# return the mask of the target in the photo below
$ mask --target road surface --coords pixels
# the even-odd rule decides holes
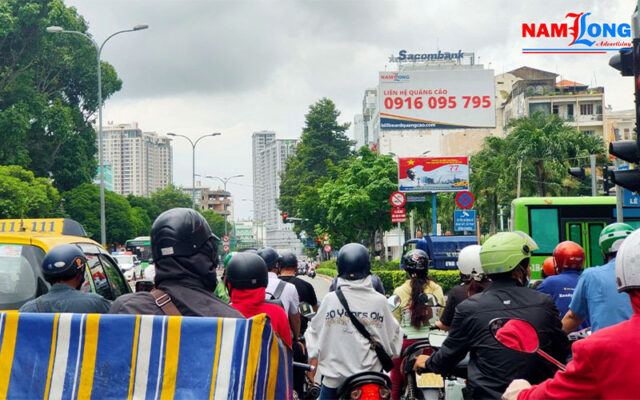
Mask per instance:
[[[318,275],[314,278],[309,278],[311,277],[299,275],[298,277],[308,282],[313,286],[316,293],[316,297],[320,302],[328,292],[331,282],[331,278]]]

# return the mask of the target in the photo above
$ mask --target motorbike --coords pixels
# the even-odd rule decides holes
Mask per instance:
[[[391,381],[388,375],[378,372],[361,372],[350,377],[338,388],[337,392],[339,400],[386,400],[391,399]]]
[[[307,376],[305,376],[305,382],[303,386],[303,393],[296,393],[294,390],[294,399],[307,400],[314,400],[318,398],[320,394],[321,390],[320,385],[314,382]],[[293,367],[302,369],[306,371],[314,371],[315,367],[312,365],[293,361]]]

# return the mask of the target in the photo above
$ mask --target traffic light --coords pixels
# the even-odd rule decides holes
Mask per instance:
[[[613,173],[614,169],[613,168],[611,169],[607,166],[603,166],[603,183],[605,195],[609,196],[610,195],[610,191],[615,185],[612,179],[613,177]]]
[[[284,212],[281,214],[282,218],[282,222],[284,223],[288,223],[288,213]]]
[[[316,241],[316,245],[319,249],[322,245],[322,238],[317,238]]]
[[[640,193],[640,170],[634,169],[632,170],[612,171],[612,182],[617,185],[634,192]]]
[[[609,62],[609,65],[620,72],[622,76],[634,76],[633,63],[633,50],[624,50],[619,52],[619,54],[612,56]]]
[[[573,176],[579,179],[584,179],[585,177],[585,168],[583,167],[572,167],[568,169],[568,173]]]

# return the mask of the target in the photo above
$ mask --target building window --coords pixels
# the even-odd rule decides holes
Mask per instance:
[[[554,104],[552,108],[552,112],[557,115],[559,113],[559,109],[557,104]]]
[[[572,104],[568,104],[567,107],[567,113],[568,117],[573,117],[574,113],[574,105]]]
[[[624,138],[625,140],[629,140],[631,139],[630,134],[630,130],[629,128],[625,128],[624,131]]]
[[[580,115],[593,115],[593,104],[580,104]]]
[[[595,132],[594,130],[586,130],[582,131],[583,133],[583,134],[587,135],[592,136],[596,133]]]

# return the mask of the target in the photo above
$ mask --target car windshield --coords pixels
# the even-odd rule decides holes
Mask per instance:
[[[36,272],[40,265],[44,256],[44,252],[37,247],[8,244],[0,244],[0,309],[11,309],[16,305],[24,302],[35,297],[37,286]]]
[[[121,264],[133,264],[134,262],[133,256],[131,255],[115,255],[114,257],[120,265]]]

